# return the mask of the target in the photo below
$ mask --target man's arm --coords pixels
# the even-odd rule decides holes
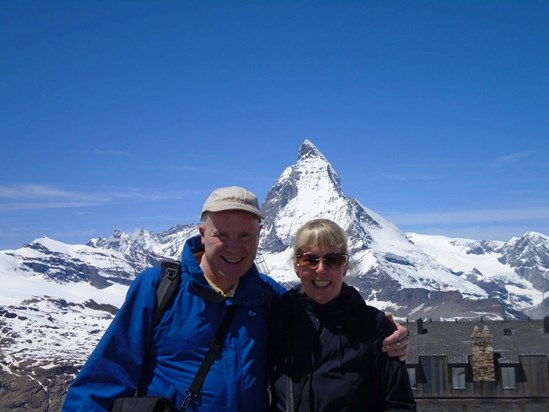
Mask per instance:
[[[153,271],[146,275],[140,274],[130,287],[125,301],[96,347],[70,386],[62,408],[63,412],[87,411],[102,412],[109,412],[116,398],[126,396],[132,396],[138,387],[144,363],[144,355],[149,341],[148,337],[152,337],[152,327],[155,304],[155,284],[152,279]],[[159,277],[154,275],[155,280]]]
[[[408,339],[409,331],[404,327],[395,321],[392,314],[387,311],[386,316],[387,318],[395,328],[395,332],[383,340],[382,345],[383,343],[382,350],[383,352],[387,352],[389,357],[398,357],[398,359],[402,361],[406,360],[408,352]]]

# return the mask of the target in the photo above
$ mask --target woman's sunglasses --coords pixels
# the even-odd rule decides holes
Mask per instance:
[[[321,257],[311,254],[300,254],[296,255],[296,262],[298,266],[308,268],[313,270],[317,269],[321,261],[323,261],[325,266],[329,269],[333,269],[341,267],[345,265],[348,261],[348,255],[341,253],[330,253]]]

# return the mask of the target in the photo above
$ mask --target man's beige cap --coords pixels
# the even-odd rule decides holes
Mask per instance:
[[[265,218],[260,210],[257,197],[251,192],[241,187],[235,186],[225,187],[215,189],[206,200],[201,212],[201,217],[206,212],[217,212],[229,210],[240,210],[249,212],[256,215],[261,219]]]

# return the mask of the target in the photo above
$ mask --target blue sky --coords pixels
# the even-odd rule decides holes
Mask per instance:
[[[202,203],[214,187],[237,184],[250,188],[262,199],[284,169],[296,161],[299,147],[306,138],[312,141],[338,171],[344,192],[395,223],[401,230],[478,239],[507,240],[528,231],[549,232],[549,1],[536,1],[168,1],[0,1],[0,249],[16,248],[37,237],[46,236],[69,243],[83,243],[93,237],[110,235],[115,228],[130,231],[138,227],[160,232],[178,224],[195,223]]]

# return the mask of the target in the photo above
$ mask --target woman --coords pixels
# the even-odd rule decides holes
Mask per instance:
[[[416,410],[405,364],[397,359],[388,357],[381,349],[381,341],[393,332],[394,328],[382,312],[366,304],[358,292],[343,282],[349,263],[346,234],[340,226],[328,219],[317,219],[307,223],[298,230],[294,242],[294,269],[302,284],[284,294],[279,305],[273,306],[271,330],[272,392],[271,411],[312,412],[330,412]]]

